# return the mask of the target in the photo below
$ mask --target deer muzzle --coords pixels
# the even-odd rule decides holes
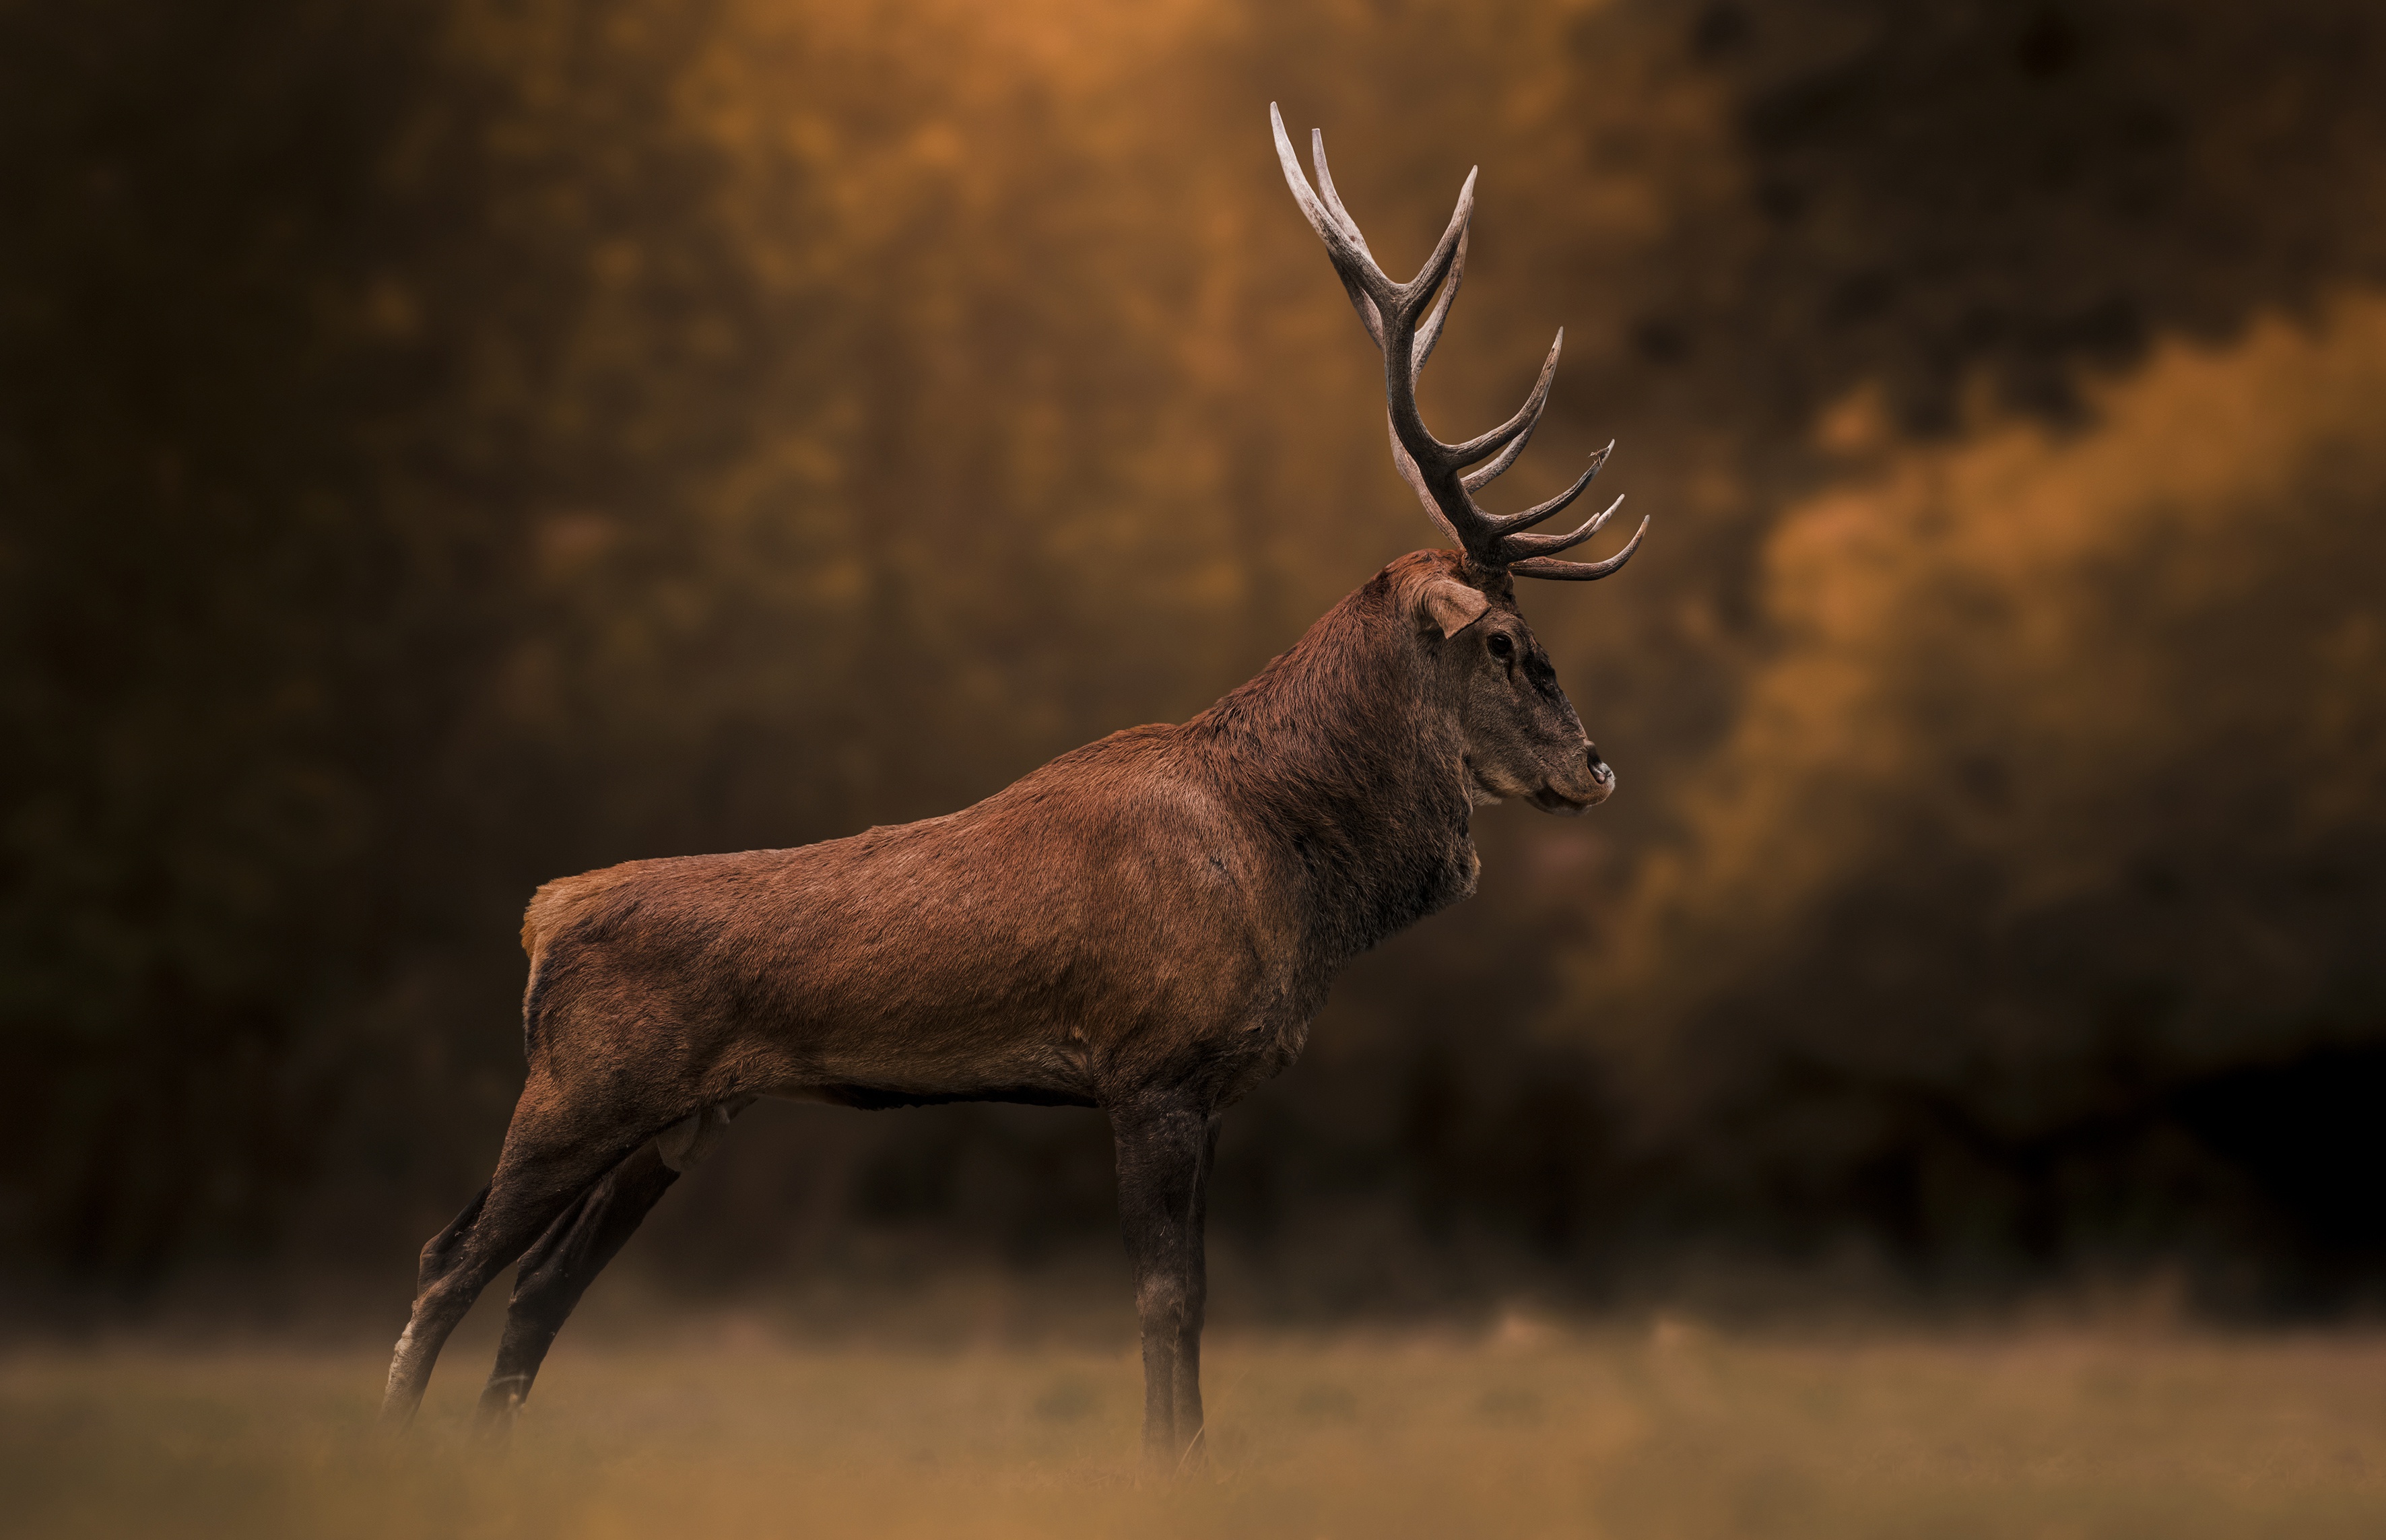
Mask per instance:
[[[1617,776],[1593,745],[1585,745],[1584,757],[1578,767],[1570,767],[1567,773],[1554,776],[1531,796],[1536,808],[1561,816],[1577,816],[1613,795]]]

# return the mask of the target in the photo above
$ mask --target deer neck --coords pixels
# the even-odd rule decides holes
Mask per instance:
[[[1249,819],[1297,890],[1312,946],[1337,963],[1472,893],[1478,865],[1470,836],[1460,725],[1387,577],[1378,576],[1324,616],[1293,649],[1187,725],[1231,803]]]

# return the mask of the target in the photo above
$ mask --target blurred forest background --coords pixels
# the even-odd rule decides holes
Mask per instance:
[[[1347,199],[1394,270],[1420,259],[1469,166],[1484,168],[1468,286],[1424,394],[1445,435],[1506,416],[1557,324],[1569,342],[1551,412],[1500,507],[1546,495],[1614,435],[1603,482],[1658,520],[1630,570],[1596,588],[1527,584],[1523,599],[1623,792],[1586,820],[1483,813],[1483,891],[1353,970],[1298,1068],[1228,1120],[1212,1221],[1243,1313],[1415,1309],[1514,1296],[1596,1303],[1705,1272],[1870,1281],[1922,1297],[2003,1297],[2091,1278],[2170,1276],[2216,1311],[2339,1310],[2380,1298],[2386,1265],[2386,15],[2367,0],[1778,0],[1767,5],[1637,0],[0,0],[0,1256],[18,1296],[138,1299],[228,1269],[353,1279],[402,1302],[415,1248],[484,1180],[520,1079],[518,912],[538,881],[633,857],[797,844],[955,808],[1083,740],[1206,706],[1397,553],[1433,542],[1384,451],[1379,366],[1274,165],[1264,107],[1325,129]],[[1098,1114],[979,1107],[876,1114],[765,1106],[660,1212],[623,1265],[684,1294],[1047,1271],[1116,1251],[1106,1130]]]

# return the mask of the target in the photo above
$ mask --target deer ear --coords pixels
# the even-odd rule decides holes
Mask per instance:
[[[1481,618],[1489,607],[1489,600],[1480,590],[1467,584],[1447,577],[1434,579],[1425,587],[1420,597],[1421,616],[1440,631],[1445,639],[1452,637]]]

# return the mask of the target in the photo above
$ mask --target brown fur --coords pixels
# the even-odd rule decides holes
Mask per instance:
[[[499,1419],[519,1403],[563,1314],[676,1171],[651,1142],[694,1115],[773,1095],[873,1108],[978,1098],[1103,1107],[1118,1130],[1122,1206],[1145,1327],[1149,1447],[1174,1461],[1199,1430],[1200,1198],[1222,1111],[1295,1059],[1338,968],[1401,928],[1473,893],[1477,867],[1467,821],[1474,803],[1523,795],[1553,811],[1581,811],[1614,785],[1500,578],[1473,574],[1452,552],[1419,552],[1397,560],[1319,620],[1296,647],[1188,723],[1132,728],[1065,755],[960,813],[797,848],[633,862],[546,884],[525,915],[527,1082],[490,1189],[425,1249],[417,1308],[393,1364],[386,1416],[409,1416],[446,1333],[493,1273],[532,1248],[485,1409]]]

